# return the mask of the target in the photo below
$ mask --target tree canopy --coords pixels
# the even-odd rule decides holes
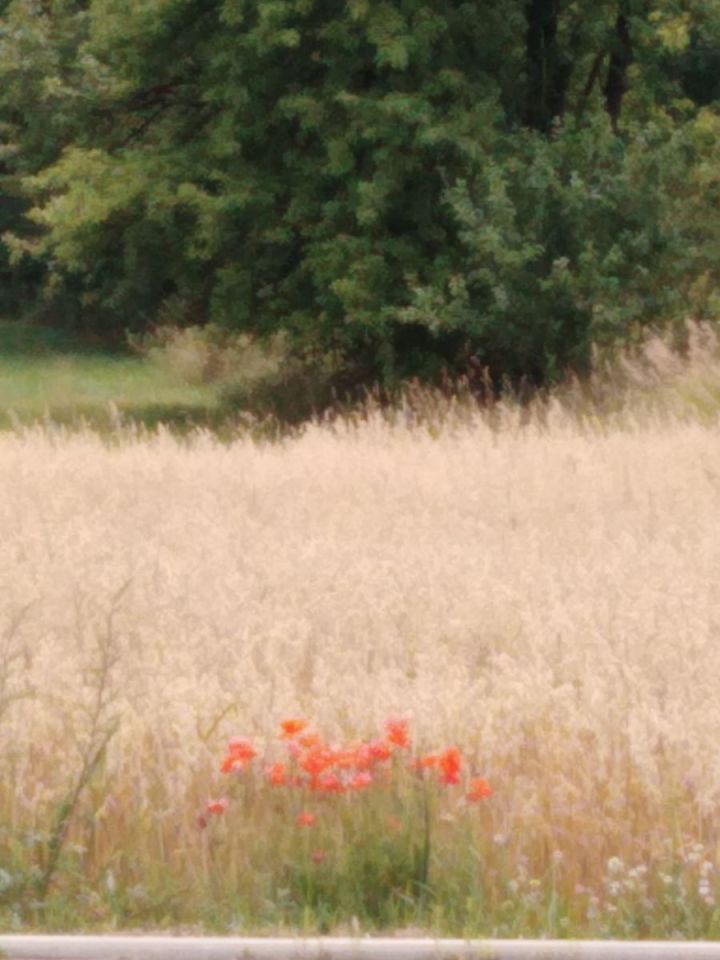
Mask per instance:
[[[691,315],[714,319],[720,306],[720,5],[711,0],[326,0],[0,0],[0,225],[6,249],[0,265],[4,309],[20,305],[111,338],[150,327],[161,316],[241,330],[262,337],[283,330],[299,355],[333,353],[349,384],[464,370],[471,358],[497,376],[542,383],[587,365],[591,347],[632,340],[649,325],[673,326]]]

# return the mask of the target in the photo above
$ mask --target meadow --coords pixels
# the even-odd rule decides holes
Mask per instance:
[[[203,383],[199,377],[192,382],[176,367],[149,362],[128,350],[116,351],[86,347],[75,338],[51,328],[0,320],[0,430],[44,421],[75,427],[83,425],[100,430],[113,429],[124,419],[140,421],[146,424],[171,423],[179,426],[209,422],[219,416],[219,394],[216,386]]]
[[[0,927],[7,930],[164,929],[236,932],[402,930],[501,936],[719,937],[720,669],[720,427],[711,407],[718,366],[709,360],[672,390],[682,403],[647,403],[662,392],[656,384],[624,401],[601,417],[568,396],[547,398],[529,409],[501,403],[490,411],[450,405],[419,417],[416,407],[310,424],[296,435],[271,445],[240,436],[226,444],[208,431],[177,438],[166,430],[72,431],[50,424],[0,433]],[[301,718],[340,772],[341,787],[288,779],[303,763],[279,724]],[[352,791],[339,757],[366,744],[389,752]],[[436,777],[439,761],[417,761],[457,747],[458,776]],[[243,763],[220,767],[232,737]],[[490,789],[471,796],[479,777]]]

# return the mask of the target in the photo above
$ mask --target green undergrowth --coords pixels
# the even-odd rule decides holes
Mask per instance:
[[[477,864],[471,870],[461,855],[452,868],[434,863],[436,875],[422,892],[407,885],[382,886],[382,863],[351,863],[339,874],[331,866],[297,865],[292,873],[279,870],[274,884],[259,876],[258,886],[263,895],[253,896],[217,879],[190,885],[177,877],[170,863],[156,864],[138,879],[120,863],[94,880],[82,876],[78,865],[72,870],[70,853],[51,893],[42,901],[13,894],[9,884],[0,896],[0,929],[9,932],[60,932],[167,931],[204,934],[251,935],[287,935],[408,934],[476,938],[587,938],[720,940],[720,911],[691,868],[684,862],[654,864],[648,870],[623,867],[622,876],[609,870],[603,888],[593,891],[581,887],[570,897],[556,887],[552,870],[543,876],[529,877],[521,868],[504,872]],[[0,872],[6,884],[8,872]]]

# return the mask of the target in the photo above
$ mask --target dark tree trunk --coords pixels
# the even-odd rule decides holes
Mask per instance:
[[[633,49],[629,26],[626,3],[622,2],[619,9],[615,26],[610,55],[610,59],[604,91],[605,101],[613,132],[617,135],[619,132],[623,98],[628,88],[627,76],[629,67],[633,59]]]
[[[572,68],[572,60],[567,54],[563,55],[557,40],[560,0],[528,0],[527,13],[526,59],[527,65],[527,91],[524,121],[526,125],[544,133],[549,132],[555,119],[562,116],[565,110],[566,94]]]

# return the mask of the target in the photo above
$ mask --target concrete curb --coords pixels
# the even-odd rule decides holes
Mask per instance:
[[[520,940],[444,940],[388,938],[242,938],[228,937],[4,935],[0,934],[0,956],[10,960],[687,960],[720,960],[720,942]]]

